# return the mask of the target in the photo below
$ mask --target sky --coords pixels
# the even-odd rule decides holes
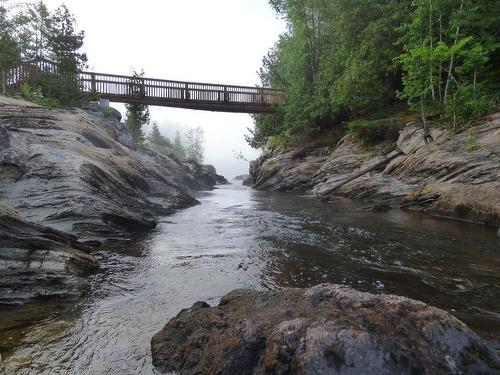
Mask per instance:
[[[87,53],[89,69],[99,72],[128,75],[132,69],[145,70],[145,76],[154,78],[252,86],[260,83],[257,72],[262,63],[262,58],[278,39],[279,34],[285,30],[284,22],[278,19],[266,0],[79,0],[64,0],[64,3],[75,16],[79,29],[85,30],[85,44],[83,50]],[[233,151],[241,152],[250,161],[259,155],[259,151],[251,149],[244,140],[244,134],[248,134],[247,128],[253,128],[253,121],[249,114],[220,113],[161,107],[150,107],[151,119],[158,122],[161,131],[171,135],[174,127],[202,127],[205,134],[205,162],[212,164],[224,175],[229,178],[248,172],[248,163],[234,157]],[[51,11],[61,4],[61,0],[44,0]],[[123,105],[112,103],[112,106],[124,112]]]

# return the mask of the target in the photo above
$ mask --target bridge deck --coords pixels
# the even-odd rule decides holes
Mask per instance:
[[[81,71],[78,75],[78,79],[84,92],[97,94],[101,98],[106,98],[113,102],[132,103],[213,111],[249,113],[269,113],[275,110],[275,104],[283,103],[286,95],[284,91],[266,88],[178,81]],[[46,60],[37,60],[29,62],[25,62],[14,68],[9,72],[7,86],[12,90],[18,90],[22,83],[36,84],[37,77],[42,73],[58,74],[56,64]]]

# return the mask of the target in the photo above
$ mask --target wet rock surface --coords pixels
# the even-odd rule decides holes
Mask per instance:
[[[253,186],[260,190],[307,191],[327,200],[339,195],[351,198],[364,200],[376,207],[380,205],[424,212],[436,215],[500,226],[500,113],[495,113],[466,130],[455,133],[446,130],[432,129],[433,143],[425,144],[421,125],[410,124],[403,128],[396,143],[364,146],[348,135],[331,147],[293,147],[268,151],[250,165]]]
[[[80,296],[84,290],[85,284],[83,278],[98,267],[96,259],[89,254],[90,250],[87,246],[77,241],[76,237],[56,230],[52,228],[29,222],[24,219],[13,209],[0,203],[0,305],[9,307],[15,307],[29,300],[53,298],[68,298]]]
[[[234,290],[223,297],[217,307],[211,307],[204,302],[197,302],[189,309],[183,310],[152,338],[153,363],[161,372],[173,371],[182,374],[287,374],[291,373],[312,374],[411,374],[415,373],[492,374],[500,371],[500,360],[477,336],[461,322],[444,311],[407,298],[391,295],[378,295],[360,292],[344,286],[329,284],[321,284],[307,289],[285,289],[274,291]]]
[[[15,236],[15,226],[2,228],[3,235],[0,239],[0,267],[11,270],[8,276],[2,274],[0,284],[19,296],[0,296],[18,301],[37,296],[37,279],[44,285],[52,285],[52,290],[44,294],[66,294],[64,284],[75,280],[66,267],[80,256],[87,262],[85,255],[75,253],[73,248],[82,244],[97,246],[112,242],[128,240],[155,227],[159,216],[169,214],[175,210],[199,204],[193,196],[194,191],[208,189],[225,179],[216,173],[215,168],[192,163],[188,167],[174,158],[135,147],[125,124],[119,122],[117,114],[77,109],[58,109],[42,107],[28,102],[0,96],[0,202],[16,211],[16,215],[30,225],[39,225],[45,231],[52,230],[63,238],[73,238],[64,248],[59,243],[47,244],[31,238],[17,250],[7,237]],[[41,263],[36,278],[21,272],[31,259]],[[16,276],[19,287],[12,289]],[[32,288],[34,293],[23,292]]]

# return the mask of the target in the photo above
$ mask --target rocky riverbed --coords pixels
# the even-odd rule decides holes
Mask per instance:
[[[227,182],[217,174],[214,167],[193,162],[182,163],[172,157],[135,147],[125,124],[119,121],[119,113],[70,109],[54,109],[0,96],[0,224],[0,269],[2,273],[0,285],[0,304],[10,306],[17,306],[31,300],[79,295],[84,288],[84,274],[98,264],[91,254],[93,248],[114,242],[126,241],[155,227],[160,216],[198,203],[192,193],[197,190],[211,189],[215,184]]]
[[[306,289],[286,289],[270,292],[261,292],[245,289],[235,290],[222,297],[218,306],[212,307],[201,301],[182,311],[152,338],[153,364],[163,372],[171,371],[181,374],[378,374],[404,374],[417,373],[440,374],[493,374],[500,370],[500,362],[496,355],[480,338],[457,319],[443,311],[404,297],[363,293],[344,286],[323,284]]]
[[[431,129],[432,142],[425,144],[422,125],[411,123],[403,127],[396,142],[388,141],[365,145],[350,135],[340,132],[331,136],[330,144],[325,144],[325,139],[274,148],[265,152],[260,158],[250,164],[251,182],[255,188],[263,190],[294,191],[310,192],[322,199],[331,200],[338,196],[364,200],[374,209],[400,208],[500,227],[500,113],[494,113],[465,130],[458,131]]]

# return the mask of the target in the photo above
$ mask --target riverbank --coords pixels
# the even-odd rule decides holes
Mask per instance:
[[[393,294],[417,300],[446,311],[463,322],[500,353],[499,287],[500,279],[500,238],[487,226],[449,220],[398,210],[384,212],[363,210],[363,205],[347,199],[339,199],[328,205],[299,193],[266,192],[247,188],[238,182],[209,191],[197,192],[195,198],[201,203],[160,219],[159,225],[144,238],[114,247],[106,247],[95,253],[100,265],[99,271],[90,276],[90,289],[78,302],[66,305],[64,311],[38,322],[2,331],[0,335],[1,353],[0,373],[33,374],[49,375],[56,373],[99,375],[105,373],[155,374],[151,354],[151,338],[184,308],[189,308],[197,301],[206,301],[212,306],[218,305],[222,297],[234,289],[246,288],[277,291],[283,288],[306,288],[323,283],[341,284],[360,291],[376,294]],[[47,306],[41,306],[34,314],[39,314]]]
[[[495,113],[460,131],[454,131],[435,128],[431,129],[432,143],[424,143],[424,132],[421,125],[413,123],[401,127],[397,139],[380,139],[375,142],[365,143],[350,134],[340,125],[337,129],[303,140],[298,144],[279,145],[263,153],[261,157],[251,163],[250,172],[253,186],[259,190],[307,192],[323,200],[333,201],[339,196],[364,200],[369,208],[380,210],[397,208],[500,227],[500,113]],[[386,124],[381,124],[381,129],[391,126],[389,118]]]
[[[85,275],[90,268],[98,268],[98,263],[92,253],[104,245],[130,241],[155,227],[160,217],[199,203],[193,196],[195,191],[209,189],[226,180],[211,166],[200,165],[194,162],[182,163],[174,158],[135,146],[125,124],[119,121],[119,113],[108,110],[54,109],[19,100],[0,96],[0,221],[4,224],[0,233],[0,269],[3,281],[0,286],[0,305],[13,308],[35,301],[41,301],[52,298],[63,299],[78,297],[85,290],[87,283]]]

